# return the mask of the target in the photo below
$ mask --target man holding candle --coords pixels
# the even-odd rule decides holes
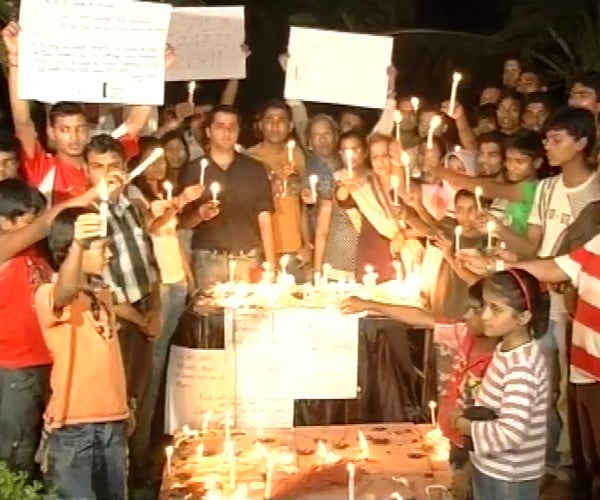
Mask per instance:
[[[301,193],[301,180],[306,174],[305,156],[294,140],[288,139],[293,130],[291,109],[284,101],[273,100],[266,103],[262,109],[259,125],[263,141],[248,150],[248,155],[263,163],[270,173],[274,194],[275,213],[273,215],[273,233],[276,256],[290,255],[290,272],[301,282],[303,277],[300,268],[311,260],[310,237],[308,233],[307,213],[303,209],[300,197]]]
[[[236,259],[236,279],[250,281],[251,273],[257,267],[262,256],[276,270],[276,266],[271,219],[274,207],[271,187],[265,167],[249,156],[237,153],[235,149],[240,133],[240,115],[232,106],[221,105],[213,109],[208,117],[206,132],[209,139],[209,162],[205,172],[205,186],[217,182],[221,190],[217,195],[218,203],[213,205],[213,210],[208,211],[203,208],[212,196],[210,190],[206,190],[198,201],[190,204],[181,216],[181,226],[193,229],[192,246],[193,267],[197,286],[204,289],[219,281],[228,281],[229,259]],[[195,161],[182,171],[179,189],[197,184],[201,171],[200,161]]]

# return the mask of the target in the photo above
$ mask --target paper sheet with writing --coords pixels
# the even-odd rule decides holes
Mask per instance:
[[[246,56],[242,48],[245,40],[244,9],[241,5],[233,7],[185,7],[173,9],[167,40],[174,49],[178,57],[167,71],[167,81],[230,79],[244,79],[246,75]]]
[[[63,100],[102,103],[118,103],[159,105],[163,103],[165,70],[164,55],[171,8],[169,4],[112,0],[22,0],[20,12],[19,81],[19,98],[34,99],[46,102],[55,102]]]
[[[204,415],[208,411],[218,414],[223,414],[234,406],[234,385],[232,352],[228,350],[220,350],[194,349],[172,346],[167,371],[166,401],[165,410],[165,432],[172,433],[179,429],[186,424],[193,428],[200,429]]]
[[[357,34],[296,27],[292,27],[288,47],[289,58],[287,67],[284,94],[286,99],[312,101],[382,109],[385,105],[387,90],[387,67],[391,64],[393,45],[393,37]]]

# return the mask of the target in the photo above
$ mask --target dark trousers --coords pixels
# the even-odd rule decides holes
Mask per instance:
[[[0,460],[5,461],[10,469],[23,472],[31,476],[34,470],[34,459],[40,440],[42,425],[42,417],[48,394],[50,366],[39,366],[19,369],[6,369],[0,368]]]
[[[600,383],[586,384],[574,384],[570,383],[568,391],[568,403],[569,429],[573,467],[575,471],[575,482],[576,498],[595,500],[600,500]]]
[[[116,422],[67,425],[50,433],[48,439],[48,469],[45,475],[45,483],[49,490],[55,492],[59,498],[82,499],[126,500],[127,496],[127,423]]]

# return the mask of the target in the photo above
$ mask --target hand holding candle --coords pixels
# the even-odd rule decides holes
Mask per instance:
[[[454,113],[456,103],[457,91],[459,83],[462,79],[462,74],[455,72],[452,77],[452,83],[450,99],[448,115],[452,117]]]
[[[434,401],[430,401],[429,404],[430,413],[431,417],[431,423],[433,427],[436,427],[436,418],[435,414],[437,406],[437,403]]]
[[[427,149],[429,150],[433,149],[433,140],[434,134],[436,129],[441,125],[442,121],[441,117],[438,115],[436,115],[431,118],[429,125],[427,140]]]

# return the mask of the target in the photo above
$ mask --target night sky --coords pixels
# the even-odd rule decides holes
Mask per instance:
[[[511,2],[503,0],[416,0],[417,16],[416,23],[418,28],[425,28],[463,31],[482,34],[492,34],[497,32],[502,28],[508,17]]]

